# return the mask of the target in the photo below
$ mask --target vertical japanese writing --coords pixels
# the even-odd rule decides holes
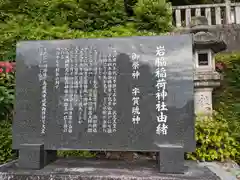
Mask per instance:
[[[56,53],[56,66],[59,67],[59,62],[64,61],[64,81],[65,79],[64,88],[64,133],[73,133],[73,117],[78,116],[78,124],[82,124],[86,121],[88,133],[96,133],[100,130],[106,133],[112,133],[117,131],[117,119],[116,104],[117,68],[116,58],[117,54],[116,50],[109,52],[104,57],[103,53],[98,52],[94,47],[89,46],[85,48],[76,47],[72,48],[57,48]],[[99,111],[98,107],[102,108],[102,123],[98,116]],[[103,107],[98,102],[98,96],[103,97]],[[98,93],[99,88],[103,88],[103,93]],[[54,84],[59,86],[60,82]],[[59,74],[59,70],[55,71]],[[99,63],[99,56],[101,61]],[[102,79],[103,84],[100,83]]]
[[[88,49],[88,59],[85,60],[89,62],[85,62],[88,64],[88,72],[87,79],[89,76],[89,87],[87,97],[88,97],[87,102],[88,100],[87,106],[88,110],[87,108],[88,116],[88,132],[91,133],[93,132],[93,114],[92,97],[92,93],[93,91],[91,85],[92,87],[92,83],[93,67],[92,69],[93,63],[93,55],[91,49],[88,48],[87,51]],[[88,83],[88,79],[87,82],[85,83]]]
[[[60,52],[60,48],[57,48],[56,51],[56,61],[55,76],[55,88],[58,89],[59,89],[60,79],[59,70],[60,70],[59,66]]]
[[[83,49],[80,50],[78,47],[76,47],[75,52],[76,56],[78,56],[79,60],[78,72],[79,82],[78,80],[79,88],[79,93],[78,100],[79,98],[78,105],[78,123],[81,124],[83,123],[83,83],[84,71],[84,67],[83,60],[84,56]]]
[[[98,68],[97,63],[98,53],[96,49],[93,49],[93,62],[92,64],[93,68],[93,72],[92,89],[92,108],[94,113],[93,116],[93,132],[96,133],[98,132],[98,125],[97,108],[97,87],[98,89],[97,84],[98,86],[97,82],[98,74],[97,75],[98,71]]]
[[[74,80],[73,78],[74,84],[74,98],[73,96],[74,100],[74,106],[78,106],[79,100],[78,92],[79,86],[79,63],[78,56],[79,50],[77,46],[76,48],[72,50],[72,57],[74,61]]]
[[[167,78],[166,67],[167,64],[164,55],[165,57],[165,47],[163,46],[158,46],[156,49],[156,58],[155,63],[156,69],[155,73],[156,81],[156,103],[157,119],[158,125],[156,129],[156,134],[159,135],[167,135],[168,131],[167,118],[167,110],[168,112],[167,106],[165,102],[166,102],[167,93],[166,88],[167,83],[166,78]]]
[[[46,128],[46,117],[47,93],[47,80],[46,82],[47,76],[47,67],[48,69],[47,62],[47,49],[45,48],[41,48],[40,54],[41,58],[39,66],[40,71],[39,74],[39,79],[41,86],[41,121],[42,125],[41,130],[41,134],[45,134]]]
[[[88,114],[87,110],[88,106],[88,73],[89,69],[88,62],[88,48],[84,48],[83,51],[83,82],[82,80],[83,84],[83,120],[89,121],[87,122],[90,124],[92,124],[88,122],[92,119],[88,119]],[[91,129],[89,126],[88,131],[88,133]]]
[[[132,123],[135,124],[139,124],[140,120],[140,116],[139,99],[140,89],[138,87],[134,87],[132,90],[132,104],[133,102],[132,111]],[[140,75],[139,68],[139,60],[140,56],[134,53],[132,53],[132,58],[131,56],[132,62],[132,76],[133,80],[138,80],[138,79]]]
[[[108,54],[107,59],[107,125],[108,129],[107,131],[108,133],[112,133],[112,124],[113,126],[112,121],[112,80],[113,82],[112,75],[112,59],[111,54]]]
[[[64,82],[64,127],[63,132],[67,133],[68,131],[68,127],[69,111],[69,84],[70,80],[69,79],[70,67],[69,56],[69,52],[65,49],[62,48],[61,51],[61,61],[62,59],[65,63],[64,68],[65,69],[64,76],[65,81]]]
[[[103,101],[102,116],[103,123],[102,125],[103,131],[104,132],[108,133],[107,120],[107,96],[106,98],[107,90],[107,59],[103,54],[102,59],[102,68],[103,84],[103,96],[104,94]]]
[[[69,76],[68,81],[69,79],[69,99],[68,104],[69,102],[68,117],[68,133],[72,133],[72,127],[73,111],[73,104],[74,100],[73,102],[74,92],[74,64],[73,57],[74,59],[73,51],[68,49],[65,51],[67,52],[67,56],[65,57],[68,57],[69,63]]]
[[[103,99],[102,118],[102,131],[106,133],[113,133],[117,131],[117,119],[116,104],[117,98],[116,100],[117,73],[117,67],[116,59],[117,53],[115,49],[114,49],[110,51],[112,52],[108,52],[107,56],[103,56],[102,59],[102,68],[101,66],[102,71],[98,74],[98,76],[102,75],[103,83],[103,87],[104,95]]]
[[[117,120],[116,103],[116,94],[117,78],[117,70],[116,66],[117,66],[116,58],[117,54],[116,50],[114,50],[112,60],[112,100],[111,98],[112,102],[112,110],[113,108],[112,114],[113,128],[113,132],[116,132],[117,130]]]

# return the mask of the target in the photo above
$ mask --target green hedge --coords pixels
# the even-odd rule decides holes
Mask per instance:
[[[1,29],[0,34],[0,58],[6,60],[6,58],[10,58],[14,59],[16,41],[21,40],[37,40],[81,38],[82,37],[88,37],[119,36],[145,35],[150,33],[139,33],[138,30],[159,32],[170,32],[172,19],[171,10],[171,5],[163,0],[142,0],[138,2],[134,8],[135,12],[134,16],[128,18],[124,5],[124,0],[52,0],[24,0],[20,1],[10,0],[0,1],[0,25]],[[131,27],[129,27],[129,22],[131,22]]]
[[[202,116],[197,117],[195,126],[196,140],[197,147],[195,152],[187,154],[187,158],[189,159],[203,161],[223,161],[231,159],[236,161],[240,164],[240,144],[232,134],[230,127],[226,119],[220,114],[216,112],[215,113],[213,117],[200,117]]]
[[[134,7],[134,11],[136,18],[136,24],[138,28],[139,29],[160,31],[161,32],[166,32],[170,30],[171,29],[172,17],[172,8],[170,3],[166,3],[166,1],[164,0],[138,0]]]
[[[218,69],[221,73],[223,77],[223,79],[221,83],[221,86],[214,91],[213,101],[214,105],[214,108],[227,120],[232,132],[232,135],[238,139],[240,142],[240,86],[240,52],[235,52],[231,53],[222,53],[217,55],[216,57],[216,61]]]
[[[30,0],[32,1],[24,0],[19,1],[13,0],[5,0],[0,2],[0,18],[3,22],[7,22],[12,19],[20,16],[33,22],[49,23],[49,25],[57,26],[61,26],[66,25],[72,29],[77,29],[87,31],[91,31],[99,29],[103,29],[120,24],[124,24],[126,22],[127,18],[124,7],[124,3],[123,0],[84,0]]]
[[[148,31],[139,31],[134,27],[134,23],[128,23],[124,25],[112,27],[107,30],[97,30],[93,32],[86,32],[78,30],[69,29],[68,25],[60,26],[52,26],[48,24],[41,24],[34,22],[29,22],[28,20],[24,20],[24,17],[19,17],[10,21],[9,21],[7,26],[4,26],[0,32],[0,57],[2,60],[13,59],[15,58],[15,46],[17,41],[22,40],[40,40],[63,39],[69,39],[84,38],[107,37],[112,37],[135,36],[150,36],[159,34],[159,33]]]
[[[14,158],[15,156],[14,152],[11,147],[12,143],[12,137],[11,128],[11,124],[10,122],[5,120],[6,121],[0,121],[0,153],[0,163],[9,161],[10,160]]]

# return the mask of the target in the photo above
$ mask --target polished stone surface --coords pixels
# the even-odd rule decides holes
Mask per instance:
[[[26,41],[18,43],[17,47],[16,86],[16,91],[15,116],[13,124],[13,148],[18,149],[23,144],[44,144],[44,150],[69,149],[98,150],[139,151],[159,151],[159,146],[164,144],[168,146],[175,144],[184,146],[185,151],[195,151],[194,127],[193,78],[192,39],[191,35],[173,36],[134,37],[118,38],[94,39],[59,40],[49,41]],[[83,69],[90,68],[102,68],[97,80],[97,103],[93,113],[97,118],[97,132],[89,133],[88,128],[89,119],[84,115],[79,116],[79,103],[83,100],[77,101],[80,95],[80,87],[75,87],[76,92],[73,99],[66,102],[73,106],[72,116],[72,121],[68,121],[66,126],[72,127],[72,132],[64,132],[64,102],[64,98],[69,100],[69,97],[65,98],[64,89],[66,82],[64,76],[66,72],[66,52],[70,52],[69,59],[73,62],[68,66],[72,65]],[[155,73],[156,48],[159,46],[164,46],[166,52],[164,56],[167,62],[167,93],[166,104],[168,109],[167,114],[167,121],[168,131],[167,135],[156,135],[156,129],[158,125],[156,111],[156,80]],[[116,105],[112,109],[116,111],[117,115],[116,126],[116,132],[110,133],[103,132],[103,99],[110,94],[104,92],[102,75],[104,66],[104,61],[110,53],[110,61],[116,56]],[[132,109],[133,105],[132,98],[132,90],[136,87],[140,89],[139,97],[140,120],[139,124],[133,124],[132,119]],[[139,62],[140,64],[139,69],[140,75],[137,80],[132,78],[133,64],[131,57],[132,52],[140,56]],[[88,92],[91,91],[94,72],[89,70],[88,77]],[[58,63],[56,63],[56,48],[60,48],[63,58],[58,59]],[[43,119],[42,111],[43,96],[46,101],[46,112]],[[47,64],[47,77],[44,79],[42,71],[39,75],[40,68],[44,68]],[[59,66],[59,84],[56,89],[56,67]],[[46,92],[45,96],[42,94],[43,82],[43,78],[46,82]],[[70,75],[73,79],[77,76],[79,84],[83,84],[78,75]],[[76,47],[82,48],[82,52],[75,53]],[[111,116],[108,120],[110,124],[113,123]],[[42,133],[43,121],[45,126],[44,133]],[[117,50],[114,56],[114,50]],[[46,65],[42,63],[46,61]],[[84,62],[86,66],[82,66]]]
[[[128,180],[221,180],[216,175],[207,168],[201,166],[194,162],[185,162],[185,173],[176,175],[177,174],[163,174],[159,173],[156,169],[156,162],[149,160],[138,160],[133,162],[104,160],[94,160],[96,159],[88,160],[81,159],[71,158],[60,159],[53,163],[40,170],[27,170],[19,169],[17,162],[5,167],[4,166],[0,167],[0,179],[3,180],[55,180],[113,180],[119,180],[123,179]]]

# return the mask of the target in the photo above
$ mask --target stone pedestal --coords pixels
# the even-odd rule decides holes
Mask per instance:
[[[55,150],[44,150],[44,145],[42,144],[22,144],[19,150],[19,164],[21,168],[30,169],[40,169],[42,168],[49,163],[56,160],[57,158],[57,151]]]
[[[158,163],[159,167],[160,173],[164,173],[183,174],[184,172],[184,150],[183,146],[174,145],[170,145],[166,146],[159,146],[160,150],[159,154],[157,158]]]
[[[209,88],[205,87],[207,88],[196,88],[194,94],[194,100],[195,114],[211,114],[212,112],[212,94],[213,88]]]
[[[194,94],[194,100],[195,114],[198,115],[209,115],[211,116],[213,111],[212,100],[212,93],[214,88],[220,85],[220,82],[221,78],[219,73],[215,71],[206,71],[200,72],[202,71],[196,71],[194,75],[194,87],[195,85]]]

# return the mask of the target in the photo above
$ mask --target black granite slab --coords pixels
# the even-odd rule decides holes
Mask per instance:
[[[13,125],[13,149],[19,149],[24,144],[35,144],[44,145],[45,150],[73,149],[92,150],[142,151],[159,151],[159,146],[175,144],[183,147],[185,151],[195,151],[194,131],[193,74],[192,35],[173,36],[131,37],[95,39],[57,40],[45,41],[27,41],[19,42],[17,46],[16,75],[16,92],[15,115]],[[160,102],[165,104],[168,110],[159,112],[156,108],[157,101],[156,92],[157,78],[156,71],[162,69],[156,65],[157,51],[159,47],[164,47],[164,56],[166,63],[166,87],[167,97]],[[104,90],[104,73],[109,64],[114,71],[106,70],[110,79],[116,78],[115,85],[112,80],[108,85],[111,92]],[[87,103],[81,98],[85,76],[88,87],[85,93],[88,99]],[[159,123],[157,118],[162,113],[168,117],[166,123]],[[139,54],[139,66],[133,67],[135,61],[131,53]],[[107,113],[107,118],[103,116],[104,103],[110,103]],[[141,73],[138,78],[133,78],[133,71]],[[133,89],[138,87],[139,93],[133,97]],[[138,107],[132,103],[134,97],[138,99]],[[113,92],[114,90],[117,104],[113,105]],[[96,104],[92,107],[94,94],[97,99]],[[156,133],[158,127],[163,129],[160,134]],[[138,114],[140,119],[139,123],[135,121]],[[93,82],[96,75],[96,89]],[[164,127],[167,131],[164,135]],[[67,110],[63,109],[66,104]],[[84,75],[86,69],[88,74]],[[98,73],[94,72],[97,68]]]
[[[139,160],[132,162],[121,161],[107,160],[98,160],[94,159],[88,160],[72,158],[66,158],[62,159],[59,159],[53,163],[49,164],[44,168],[40,170],[24,170],[19,168],[17,161],[9,166],[0,167],[0,179],[3,180],[123,180],[121,179],[128,180],[220,180],[220,178],[218,177],[206,167],[201,166],[195,162],[189,161],[185,162],[185,169],[184,174],[167,174],[159,173],[156,167],[155,161],[147,160]]]
[[[195,150],[194,115],[194,87],[193,76],[194,72],[192,35],[165,36],[108,38],[92,39],[55,40],[37,41],[25,41],[17,43],[16,74],[16,89],[15,114],[13,124],[13,149],[19,150],[19,168],[32,169],[40,169],[57,159],[57,150],[128,151],[143,151],[158,152],[158,170],[165,173],[183,173],[184,167],[184,152],[190,152]]]

